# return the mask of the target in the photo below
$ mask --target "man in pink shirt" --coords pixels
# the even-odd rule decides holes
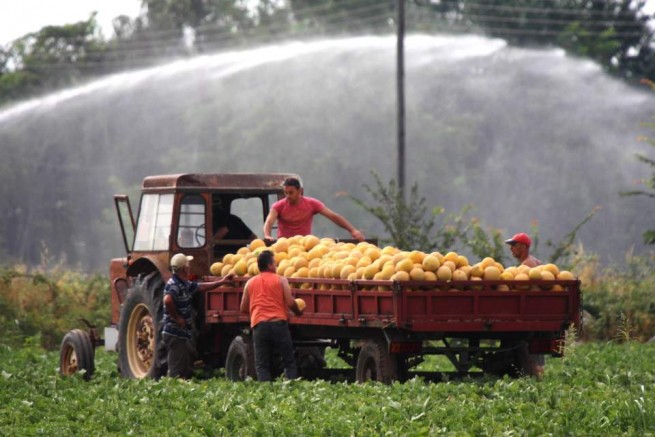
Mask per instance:
[[[273,224],[278,221],[278,237],[292,237],[296,235],[308,235],[312,233],[312,222],[314,214],[322,214],[336,224],[349,232],[353,238],[361,241],[365,239],[364,235],[342,216],[326,207],[321,201],[311,197],[304,196],[302,186],[298,178],[288,178],[283,183],[285,198],[278,201],[273,204],[264,225],[264,239],[273,240],[271,233]]]

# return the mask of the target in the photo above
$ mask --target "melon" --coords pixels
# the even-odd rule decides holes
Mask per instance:
[[[300,311],[303,311],[306,307],[306,303],[303,299],[299,298],[296,298],[295,301]]]
[[[250,242],[249,247],[250,250],[253,251],[256,249],[261,248],[265,248],[266,246],[266,244],[264,240],[260,239],[255,239]]]
[[[490,265],[484,269],[483,278],[486,280],[500,280],[501,276],[501,273],[499,269],[494,265]]]
[[[397,281],[409,281],[410,277],[408,272],[402,271],[397,271],[391,278],[392,280]]]
[[[425,272],[426,271],[434,272],[440,267],[440,263],[439,260],[436,256],[432,255],[429,255],[425,256],[422,262],[422,266]]]
[[[408,273],[414,268],[414,264],[412,260],[409,258],[405,258],[396,264],[396,271],[404,271]]]
[[[416,267],[414,267],[409,273],[411,280],[418,281],[423,281],[425,278],[425,273],[422,268]]]
[[[211,265],[210,270],[211,274],[215,276],[219,276],[221,275],[221,271],[223,267],[223,263],[221,262],[216,262]]]
[[[569,271],[562,271],[557,275],[557,279],[562,280],[573,280],[574,278],[573,274]]]
[[[439,280],[446,281],[450,280],[452,277],[452,270],[448,266],[444,265],[440,267],[439,267],[436,273]]]

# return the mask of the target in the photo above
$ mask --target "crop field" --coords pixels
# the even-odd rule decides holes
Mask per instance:
[[[564,359],[547,358],[547,372],[542,380],[487,377],[431,383],[418,378],[388,386],[377,383],[359,384],[321,381],[229,382],[220,374],[212,378],[187,381],[164,378],[158,381],[121,379],[116,372],[115,355],[99,348],[96,352],[96,372],[91,381],[85,382],[80,375],[64,379],[58,375],[58,352],[45,352],[34,342],[19,349],[4,347],[0,350],[0,436],[127,435],[248,436],[384,436],[472,435],[479,436],[520,435],[641,436],[655,434],[655,343],[590,343],[573,345]]]

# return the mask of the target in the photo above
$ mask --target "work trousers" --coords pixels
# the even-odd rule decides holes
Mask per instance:
[[[186,379],[190,378],[193,374],[193,363],[196,358],[197,352],[191,340],[189,339],[163,334],[164,343],[167,349],[168,375],[171,377],[180,377]]]
[[[258,381],[272,381],[271,367],[271,363],[274,352],[278,352],[282,357],[286,379],[296,379],[298,376],[297,366],[295,361],[293,344],[288,324],[286,321],[278,321],[268,322],[264,321],[257,324],[254,328],[253,340],[254,344],[255,366]]]

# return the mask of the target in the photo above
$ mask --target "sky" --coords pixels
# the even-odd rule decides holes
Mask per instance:
[[[0,0],[0,45],[4,45],[28,33],[37,31],[48,25],[62,25],[87,20],[94,11],[98,11],[97,19],[106,38],[113,35],[112,19],[120,15],[126,15],[130,17],[136,17],[139,13],[141,5],[141,0]]]
[[[112,19],[120,15],[126,15],[130,17],[136,17],[140,10],[141,0],[0,0],[0,45],[4,45],[28,33],[37,31],[48,25],[59,25],[68,24],[88,19],[93,10],[98,12],[97,19],[106,38],[113,35]],[[647,10],[651,13],[655,11],[655,0],[648,0]]]

